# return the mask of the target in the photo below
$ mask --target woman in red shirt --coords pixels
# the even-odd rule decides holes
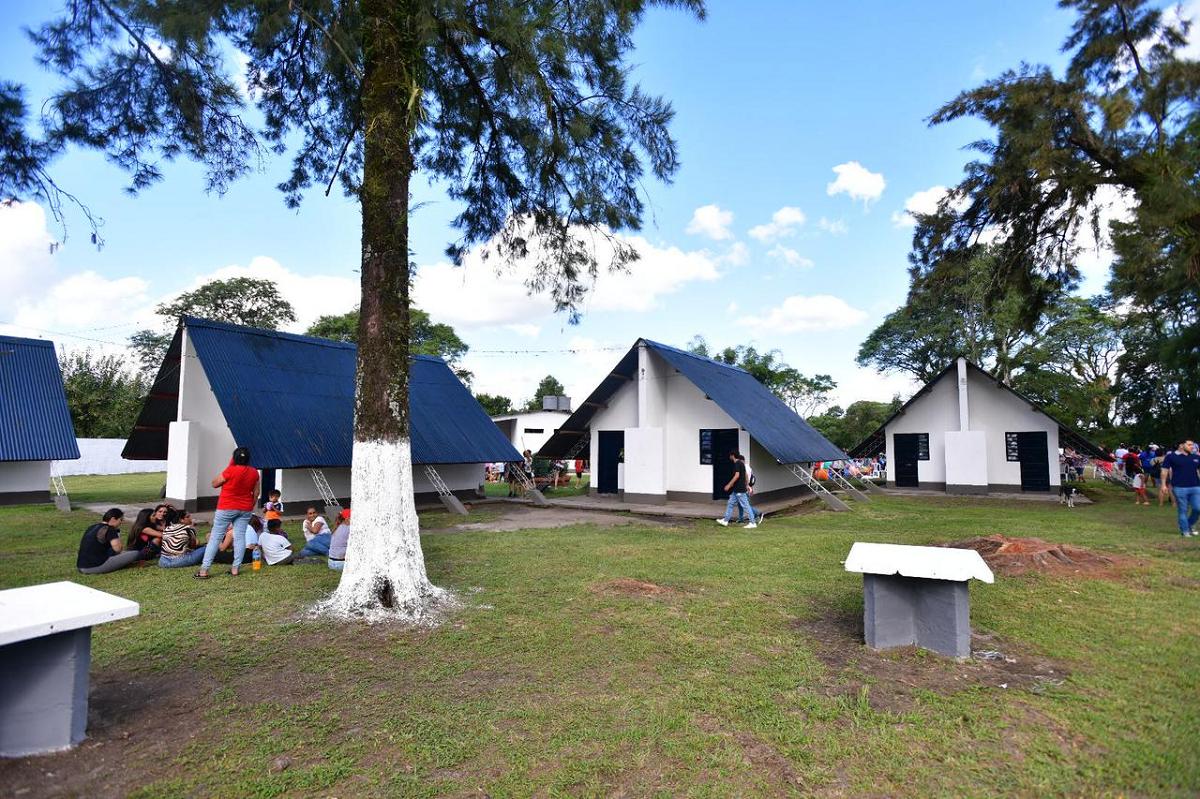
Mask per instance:
[[[200,570],[195,576],[200,579],[207,579],[225,529],[233,525],[234,543],[233,563],[230,573],[233,577],[238,575],[245,548],[245,531],[255,506],[258,494],[259,472],[249,465],[250,453],[246,447],[238,447],[233,453],[229,466],[212,481],[212,487],[221,489],[213,522],[213,530],[209,536]]]

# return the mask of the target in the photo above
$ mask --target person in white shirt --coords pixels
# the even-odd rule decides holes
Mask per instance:
[[[307,508],[302,530],[306,542],[310,542],[316,536],[320,534],[329,532],[328,525],[324,517],[320,515],[315,505]]]
[[[291,565],[295,556],[291,548],[291,541],[282,533],[282,520],[274,519],[268,522],[267,530],[259,536],[259,543],[265,563],[270,566],[277,565]]]

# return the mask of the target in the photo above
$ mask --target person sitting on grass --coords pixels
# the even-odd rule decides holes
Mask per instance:
[[[281,520],[277,519],[268,520],[266,531],[259,536],[259,547],[261,548],[263,561],[269,566],[280,565],[292,565],[295,556],[291,548],[291,543],[284,533]]]
[[[335,570],[342,570],[348,545],[348,541],[350,534],[350,524],[351,512],[349,508],[342,510],[338,518],[338,526],[332,535],[328,552],[327,563],[329,568]]]
[[[306,510],[302,531],[306,542],[309,542],[322,533],[329,533],[328,524],[323,516],[321,515],[316,506],[309,506]]]
[[[83,574],[98,574],[109,573],[130,566],[139,560],[141,553],[138,549],[125,549],[120,534],[120,527],[124,520],[123,510],[114,507],[105,512],[102,521],[89,526],[82,536],[77,556],[77,570]]]
[[[273,489],[268,494],[269,500],[263,504],[264,517],[268,522],[273,519],[282,519],[282,515],[284,511],[284,507],[281,501],[281,492],[277,489]]]
[[[165,518],[167,524],[162,536],[162,548],[158,563],[160,568],[178,568],[196,566],[203,561],[204,552],[198,540],[191,514],[188,510],[171,508]]]
[[[165,504],[161,504],[152,509],[144,509],[139,512],[130,528],[130,532],[125,544],[125,550],[140,550],[142,560],[149,560],[157,557],[161,548],[162,531],[165,527],[165,516],[170,506]]]

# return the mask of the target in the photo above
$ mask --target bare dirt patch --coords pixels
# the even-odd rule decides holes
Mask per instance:
[[[140,674],[131,680],[129,673],[95,674],[89,695],[88,736],[77,748],[63,753],[0,761],[0,784],[6,797],[121,797],[165,773],[164,744],[176,751],[202,732],[204,725],[197,722],[202,718],[207,702],[218,685],[213,678],[195,672],[166,674]]]
[[[531,529],[550,529],[581,525],[591,525],[607,527],[631,525],[644,526],[667,526],[664,521],[640,517],[633,517],[627,514],[580,510],[567,508],[535,508],[519,505],[507,505],[502,516],[486,521],[465,523],[445,528],[428,530],[423,532],[451,533],[462,532],[507,532]]]
[[[593,592],[608,595],[631,596],[637,597],[662,598],[673,596],[680,594],[679,590],[650,582],[629,578],[617,578],[590,586]]]
[[[906,713],[917,709],[922,691],[950,695],[964,690],[981,687],[1007,691],[1024,690],[1040,693],[1062,683],[1069,674],[1066,666],[984,633],[972,634],[972,658],[959,661],[912,647],[903,647],[879,652],[864,646],[862,614],[824,607],[809,618],[793,620],[791,626],[815,644],[814,652],[828,670],[822,689],[829,696],[844,696],[857,702],[864,698],[873,710]]]
[[[941,546],[953,548],[971,549],[979,553],[994,572],[1007,576],[1017,576],[1034,573],[1062,576],[1074,576],[1119,579],[1131,568],[1142,565],[1140,561],[1122,556],[1104,555],[1085,548],[1066,544],[1058,544],[1034,538],[1012,538],[1001,535],[992,535],[946,543]]]

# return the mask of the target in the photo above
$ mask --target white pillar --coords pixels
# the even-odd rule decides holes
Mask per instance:
[[[649,352],[643,341],[638,343],[638,360],[636,377],[637,383],[637,414],[636,426],[640,427],[647,425],[649,418],[649,385],[651,369]]]
[[[958,357],[957,362],[958,392],[959,428],[961,432],[969,431],[968,383],[967,385],[967,363],[964,357]]]

